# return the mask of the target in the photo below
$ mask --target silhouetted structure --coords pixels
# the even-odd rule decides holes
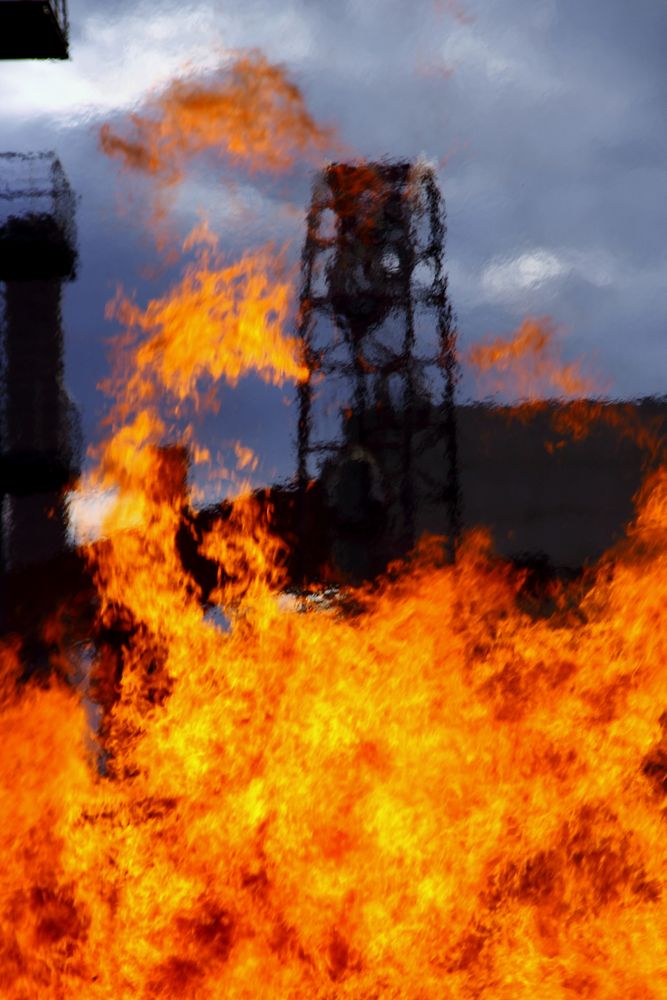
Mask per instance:
[[[495,554],[516,563],[546,565],[556,570],[577,570],[593,562],[623,537],[625,528],[635,515],[634,499],[648,470],[663,461],[667,434],[667,399],[651,397],[631,402],[620,402],[579,399],[542,401],[519,408],[478,402],[456,406],[456,418],[462,529],[467,530],[482,526],[489,530]],[[442,462],[442,453],[428,431],[428,413],[422,412],[422,430],[415,431],[415,520],[417,537],[425,534],[446,535],[449,520],[447,508],[430,503],[427,485],[428,472]],[[398,476],[401,456],[385,450],[374,455],[379,474],[384,480]],[[434,406],[432,420],[440,419]]]
[[[319,459],[319,475],[339,545],[333,555],[342,572],[354,578],[372,575],[390,559],[409,550],[415,541],[416,435],[425,431],[439,449],[437,463],[428,471],[428,499],[448,513],[447,534],[453,545],[459,532],[459,499],[454,394],[457,377],[454,320],[443,269],[445,213],[433,171],[427,164],[392,163],[332,164],[315,180],[302,259],[299,331],[310,376],[299,388],[297,482],[303,521],[307,515],[311,455]],[[382,475],[388,454],[397,457],[390,477]]]
[[[74,198],[61,166],[52,153],[20,154],[0,154],[0,278],[4,293],[3,337],[4,371],[0,433],[0,492],[3,496],[2,561],[5,569],[47,560],[65,548],[66,520],[62,491],[77,473],[78,418],[63,386],[63,338],[60,313],[62,284],[75,276]]]
[[[0,0],[0,59],[68,59],[68,20],[66,0]]]

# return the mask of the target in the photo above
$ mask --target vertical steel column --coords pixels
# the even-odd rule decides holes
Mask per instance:
[[[438,363],[443,373],[444,381],[442,404],[443,412],[443,435],[447,460],[447,472],[443,492],[443,500],[449,515],[449,540],[450,555],[453,559],[461,534],[462,524],[455,400],[455,394],[460,375],[456,352],[457,339],[454,313],[448,297],[448,280],[443,268],[443,256],[446,239],[446,212],[433,174],[427,174],[425,184],[430,211],[434,268],[434,280],[431,294],[438,318],[439,350]]]

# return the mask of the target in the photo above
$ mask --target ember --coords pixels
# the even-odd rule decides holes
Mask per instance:
[[[665,690],[667,566],[667,470],[657,466],[645,483],[628,536],[574,590],[554,585],[551,615],[523,609],[519,597],[527,573],[495,557],[483,529],[464,536],[451,563],[443,540],[423,539],[412,557],[381,580],[320,602],[284,599],[285,546],[272,530],[271,510],[245,489],[201,538],[200,556],[216,567],[209,593],[184,566],[178,540],[189,501],[182,449],[166,446],[189,399],[204,404],[220,379],[234,383],[252,370],[277,385],[307,377],[296,339],[287,333],[289,282],[279,257],[263,250],[234,263],[220,261],[209,240],[173,292],[141,309],[121,296],[112,308],[130,328],[110,384],[116,399],[91,483],[116,497],[88,557],[97,592],[95,643],[59,646],[49,681],[17,681],[24,671],[20,639],[6,639],[1,652],[0,844],[5,862],[0,878],[0,993],[9,1000],[81,998],[424,998],[658,998],[666,996]],[[252,107],[239,117],[233,155],[272,153],[267,165],[281,167],[285,138],[320,149],[321,130],[300,112],[299,94],[257,58],[241,61],[239,73],[255,74],[263,116],[266,80],[288,97],[286,117],[249,130]],[[191,123],[192,102],[179,84],[165,93],[145,145],[110,144],[132,163],[157,172],[153,141],[165,138],[167,156],[204,141]],[[234,76],[201,104],[229,110],[238,83]],[[90,731],[90,699],[101,705],[101,725]],[[239,473],[253,462],[241,444],[237,450]],[[205,602],[222,610],[224,628],[210,616]],[[193,427],[182,438],[197,457]],[[69,627],[64,613],[49,634]]]

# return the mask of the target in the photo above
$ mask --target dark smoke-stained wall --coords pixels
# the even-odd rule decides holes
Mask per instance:
[[[621,539],[635,512],[633,500],[651,463],[651,448],[658,451],[667,438],[667,399],[648,399],[634,403],[591,404],[596,416],[568,430],[563,425],[589,407],[588,403],[552,404],[522,410],[478,404],[456,406],[458,473],[463,532],[481,525],[489,529],[496,553],[511,559],[543,559],[555,567],[579,568],[599,558],[608,548]],[[390,485],[398,470],[398,457],[388,427],[383,448],[360,449],[349,443],[322,468],[321,483],[331,519],[331,550],[341,567],[365,576],[365,566],[374,568],[401,554],[400,509],[390,502]],[[423,409],[415,438],[414,471],[417,533],[447,534],[447,508],[431,485],[442,477],[435,474],[447,460],[444,442],[433,441],[428,407]],[[375,417],[387,428],[390,423],[390,413],[379,411]]]

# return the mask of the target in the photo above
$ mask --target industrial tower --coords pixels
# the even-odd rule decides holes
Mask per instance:
[[[3,361],[3,405],[0,414],[0,494],[2,498],[2,561],[5,569],[41,561],[60,553],[65,546],[66,520],[62,491],[77,474],[78,416],[63,386],[63,337],[61,321],[61,298],[63,282],[74,279],[76,264],[74,224],[74,197],[57,158],[52,153],[0,154],[0,284],[1,294],[0,330]]]
[[[302,257],[302,279],[298,330],[309,375],[298,389],[297,488],[303,510],[314,473],[325,483],[331,515],[343,535],[349,534],[352,546],[372,546],[390,559],[411,549],[418,537],[418,508],[430,504],[446,509],[447,533],[452,554],[460,531],[460,513],[454,397],[457,375],[454,320],[443,265],[446,228],[444,208],[432,166],[422,162],[368,162],[357,164],[332,164],[317,177],[313,190]],[[435,460],[426,481],[414,462],[418,450],[433,449]],[[362,561],[353,577],[373,575],[373,560]]]
[[[60,310],[62,282],[74,278],[76,262],[74,230],[74,199],[58,159],[51,153],[10,153],[0,154],[0,367],[2,382],[0,417],[0,580],[6,569],[50,558],[64,549],[66,520],[61,489],[75,476],[78,417],[63,387],[63,341]],[[65,59],[69,58],[67,0],[0,0],[0,60]]]

